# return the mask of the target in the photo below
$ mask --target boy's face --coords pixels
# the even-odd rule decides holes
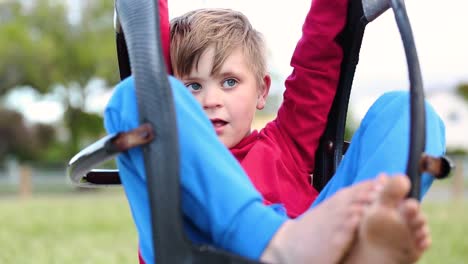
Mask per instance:
[[[270,84],[270,78],[268,75],[264,77],[263,83],[260,88],[253,72],[248,66],[247,61],[241,48],[236,49],[227,58],[223,64],[219,73],[214,75],[211,74],[214,54],[214,48],[210,47],[201,56],[197,67],[193,67],[191,73],[187,76],[175,76],[182,80],[185,85],[192,93],[203,108],[213,125],[218,137],[226,147],[230,148],[236,145],[246,136],[250,134],[251,130],[251,126],[256,109],[263,109]]]

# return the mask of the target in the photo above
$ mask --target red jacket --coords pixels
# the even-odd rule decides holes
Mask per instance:
[[[286,88],[283,103],[279,110],[277,118],[271,122],[259,132],[255,131],[230,150],[241,164],[257,189],[261,192],[267,204],[276,203],[284,204],[289,216],[295,217],[304,212],[311,204],[319,193],[312,187],[310,175],[314,170],[315,154],[321,136],[326,125],[328,114],[332,104],[338,82],[342,57],[342,50],[335,40],[344,27],[346,20],[348,0],[314,0],[303,26],[303,34],[296,47],[290,65],[295,69],[285,82]],[[159,0],[161,29],[163,48],[167,63],[169,59],[169,27],[167,5],[167,0]]]
[[[337,36],[342,30],[346,22],[347,6],[348,0],[336,0],[332,1],[312,1],[312,6],[303,25],[303,34],[297,45],[292,58],[291,65],[294,69],[292,73],[285,82],[286,88],[284,95],[284,100],[280,108],[276,119],[269,123],[259,132],[255,131],[230,150],[241,164],[255,186],[262,194],[267,204],[276,203],[283,203],[289,216],[296,217],[307,210],[318,194],[311,184],[311,174],[314,168],[315,154],[321,136],[325,128],[328,116],[336,91],[338,83],[341,63],[343,57],[341,48],[336,41]]]

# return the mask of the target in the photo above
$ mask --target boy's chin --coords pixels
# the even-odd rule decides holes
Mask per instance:
[[[225,147],[229,149],[234,147],[241,141],[237,141],[231,138],[232,139],[229,139],[222,136],[224,135],[218,135],[218,139],[222,142]]]

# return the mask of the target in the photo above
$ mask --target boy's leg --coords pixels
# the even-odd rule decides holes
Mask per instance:
[[[388,92],[378,99],[368,111],[359,128],[354,135],[349,148],[334,176],[322,191],[313,204],[315,206],[334,194],[337,190],[363,180],[373,178],[383,172],[389,174],[405,173],[409,148],[409,127],[410,123],[409,102],[409,92]],[[426,145],[425,152],[431,155],[438,156],[443,154],[445,150],[445,130],[443,122],[431,106],[426,103]],[[424,174],[421,182],[422,196],[426,193],[432,182],[432,176]]]

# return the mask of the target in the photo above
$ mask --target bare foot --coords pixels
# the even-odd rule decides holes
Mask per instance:
[[[376,198],[377,191],[376,186],[376,181],[367,181],[342,190],[338,192],[332,197],[325,201],[296,220],[290,220],[283,225],[275,235],[262,256],[261,260],[270,263],[336,263],[340,261],[348,250],[356,234],[357,228],[366,210]]]
[[[422,212],[419,207],[419,203],[413,199],[405,199],[410,187],[410,182],[406,176],[395,176],[390,178],[382,177],[380,180],[384,186],[377,199],[366,212],[359,227],[357,242],[350,251],[349,256],[345,259],[345,263],[359,263],[364,264],[369,263],[398,264],[404,264],[416,262],[431,243],[427,222]]]

